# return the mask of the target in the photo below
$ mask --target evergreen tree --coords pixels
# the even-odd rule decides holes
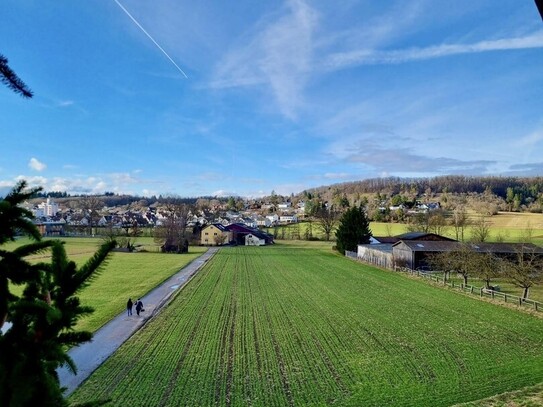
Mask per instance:
[[[362,206],[354,206],[346,211],[341,218],[336,233],[336,245],[337,249],[340,253],[345,254],[345,251],[357,251],[357,244],[369,244],[372,233],[369,227],[369,222],[364,209]]]
[[[10,251],[0,248],[0,325],[7,321],[12,325],[5,333],[0,333],[0,405],[21,407],[32,406],[67,406],[56,371],[59,367],[66,365],[75,373],[76,367],[67,353],[67,348],[91,340],[91,332],[77,332],[73,328],[80,317],[93,311],[90,307],[82,306],[76,294],[91,282],[115,243],[109,242],[102,245],[91,259],[78,268],[74,262],[68,260],[62,241],[41,241],[40,233],[31,221],[32,214],[20,207],[21,203],[40,190],[39,188],[25,191],[26,185],[24,181],[17,185],[11,193],[0,201],[0,245],[13,240],[19,232],[28,236],[34,241]],[[28,261],[27,256],[51,249],[51,263],[37,263]],[[23,286],[22,294],[18,295],[10,291],[15,286]]]

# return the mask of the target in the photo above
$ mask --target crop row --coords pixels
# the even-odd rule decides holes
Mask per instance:
[[[115,405],[150,406],[263,406],[344,405],[445,406],[523,387],[543,380],[543,325],[537,318],[432,287],[401,275],[371,268],[324,251],[281,246],[260,248],[244,247],[223,249],[213,258],[158,317],[136,334],[97,371],[73,396],[74,402],[111,397]]]

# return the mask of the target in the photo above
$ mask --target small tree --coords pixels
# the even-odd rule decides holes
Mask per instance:
[[[190,209],[186,204],[180,204],[172,200],[171,202],[167,202],[165,209],[166,216],[161,225],[154,229],[154,241],[161,244],[165,251],[170,252],[182,253],[184,242],[186,239],[186,233],[188,217]]]
[[[472,240],[475,242],[483,242],[487,241],[490,235],[490,225],[485,216],[481,216],[472,226]]]
[[[222,233],[220,234],[216,234],[218,235],[214,236],[214,241],[217,246],[221,246],[222,245],[226,242],[227,238],[227,235]]]
[[[485,288],[489,288],[491,280],[499,276],[500,264],[499,259],[495,257],[492,253],[488,252],[484,253],[475,253],[474,259],[473,270],[473,274],[484,282]]]
[[[430,233],[430,216],[429,212],[421,212],[415,214],[411,217],[410,221],[406,227],[407,232],[419,232]]]
[[[473,271],[476,263],[475,256],[478,254],[472,250],[470,246],[463,244],[450,251],[435,254],[429,258],[429,262],[433,269],[442,270],[445,274],[444,280],[446,281],[450,272],[455,272],[463,277],[464,285],[467,285],[469,276],[474,274]]]
[[[357,244],[368,244],[372,235],[369,225],[369,221],[362,206],[356,206],[347,210],[340,219],[340,222],[336,232],[336,243],[337,249],[340,253],[345,254],[345,251],[357,251]]]
[[[463,206],[459,206],[453,210],[451,221],[451,225],[453,226],[455,233],[456,240],[460,241],[464,241],[464,233],[465,229],[469,224],[469,220],[467,212]]]
[[[522,245],[516,254],[516,259],[512,260],[504,260],[502,266],[505,274],[515,286],[523,289],[522,298],[527,300],[530,288],[535,285],[543,282],[543,261],[540,254],[538,254],[533,246]]]
[[[315,215],[316,223],[317,228],[323,233],[326,241],[329,241],[332,233],[337,224],[338,220],[337,212],[328,209],[323,207],[318,210]]]
[[[101,216],[99,212],[101,210],[104,208],[104,202],[96,196],[90,196],[81,200],[79,204],[81,209],[82,209],[88,218],[89,236],[92,236],[93,232],[93,227],[96,226]]]

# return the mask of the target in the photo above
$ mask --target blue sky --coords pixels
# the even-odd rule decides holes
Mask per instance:
[[[533,0],[413,0],[275,1],[93,0],[2,0],[0,7],[0,53],[9,58],[9,64],[34,92],[33,99],[24,99],[3,86],[0,90],[0,189],[6,189],[22,178],[47,190],[89,194],[108,191],[141,195],[172,194],[183,196],[222,195],[255,196],[296,193],[312,187],[376,177],[429,177],[450,174],[479,175],[543,175],[543,25]]]

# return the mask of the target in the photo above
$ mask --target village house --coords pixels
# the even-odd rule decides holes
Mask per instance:
[[[214,223],[204,227],[201,231],[201,235],[200,244],[206,246],[219,246],[224,244],[228,244],[232,239],[232,232],[227,229],[223,224],[219,223]]]
[[[279,223],[283,224],[296,223],[298,222],[298,216],[295,214],[284,214],[279,216]]]

